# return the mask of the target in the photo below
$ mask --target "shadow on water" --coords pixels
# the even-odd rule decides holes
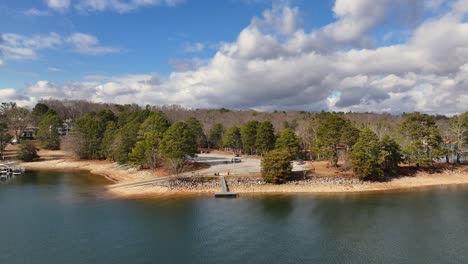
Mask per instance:
[[[294,197],[274,196],[269,197],[260,197],[254,198],[261,208],[264,214],[265,215],[273,219],[280,219],[287,218],[291,213],[294,209]]]

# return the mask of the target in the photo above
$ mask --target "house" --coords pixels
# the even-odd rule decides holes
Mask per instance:
[[[21,134],[20,136],[21,140],[34,140],[36,137],[37,133],[39,129],[36,127],[27,127]]]

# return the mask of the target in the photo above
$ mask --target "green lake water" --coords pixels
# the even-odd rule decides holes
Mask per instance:
[[[138,200],[112,199],[103,195],[103,188],[107,183],[98,176],[74,172],[29,172],[7,183],[0,184],[0,264],[24,264],[127,263],[131,264],[152,263],[324,263],[468,263],[468,187],[446,187],[414,192],[375,194],[319,196],[241,196],[236,199],[215,199],[211,197],[165,198]]]

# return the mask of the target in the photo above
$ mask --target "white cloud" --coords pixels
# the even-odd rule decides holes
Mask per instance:
[[[30,8],[32,9],[25,10],[24,13],[25,15],[32,16],[48,16],[52,14],[47,10],[41,10],[34,8]]]
[[[206,64],[206,61],[199,58],[193,58],[177,59],[171,58],[167,63],[173,67],[175,71],[192,71],[197,69]]]
[[[83,54],[91,55],[95,55],[120,52],[120,49],[112,47],[99,45],[98,39],[93,35],[82,33],[74,33],[65,39],[55,32],[41,35],[25,36],[13,33],[8,33],[0,34],[0,66],[5,65],[5,61],[10,60],[34,60],[39,58],[37,51],[45,49],[52,49],[63,45],[64,42],[71,44],[76,51]]]
[[[467,111],[468,95],[466,85],[468,81],[468,24],[459,10],[452,9],[420,24],[413,31],[407,41],[396,45],[363,48],[363,42],[368,40],[367,32],[384,20],[391,2],[363,0],[343,1],[337,0],[334,6],[336,21],[310,32],[301,29],[298,22],[294,22],[283,28],[277,21],[301,21],[297,18],[291,19],[291,14],[298,15],[297,9],[288,7],[284,11],[274,9],[265,12],[263,18],[254,18],[249,26],[242,30],[235,42],[224,44],[212,58],[198,67],[181,69],[172,73],[166,78],[151,74],[132,75],[96,81],[58,84],[42,81],[31,85],[27,91],[35,97],[44,95],[49,97],[87,99],[120,103],[157,104],[179,104],[191,107],[216,107],[253,108],[266,110],[281,109],[356,111],[399,112],[421,111],[431,113],[452,114]],[[91,46],[96,46],[97,42],[91,42]],[[375,7],[368,4],[382,5]]]
[[[57,11],[63,11],[69,8],[70,4],[71,4],[71,0],[45,0],[45,1],[49,8],[53,9]]]
[[[205,44],[198,42],[196,43],[185,43],[183,48],[183,52],[191,53],[196,52],[200,52],[204,50],[205,48]]]
[[[50,72],[60,72],[61,70],[57,68],[53,67],[49,67],[46,69]]]
[[[6,60],[28,60],[37,59],[36,51],[42,49],[53,48],[57,46],[61,45],[62,41],[59,35],[53,32],[46,35],[35,35],[31,37],[26,37],[21,35],[10,33],[6,33],[1,35],[2,42],[0,42],[0,51],[3,55]]]
[[[183,2],[185,0],[80,0],[76,6],[77,9],[83,11],[114,11],[120,13],[125,13],[133,11],[137,9],[145,7],[162,6],[174,6],[178,4]]]
[[[120,49],[112,47],[106,46],[99,46],[99,40],[94,36],[89,34],[81,33],[74,33],[66,39],[66,42],[72,44],[77,52],[84,54],[92,55],[96,55],[110,53],[116,53],[120,51]]]
[[[4,89],[0,89],[0,102],[13,101],[18,101],[21,103],[19,104],[26,102],[24,101],[29,101],[29,97],[19,94],[18,91],[12,88],[2,88]]]

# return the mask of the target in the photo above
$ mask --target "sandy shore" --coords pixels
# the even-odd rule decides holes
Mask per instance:
[[[106,161],[99,161],[93,160],[89,161],[83,160],[76,160],[68,153],[61,151],[48,151],[42,150],[38,152],[42,160],[33,162],[24,162],[20,164],[27,170],[77,170],[88,171],[91,173],[103,176],[115,183],[119,183],[130,182],[138,180],[145,180],[152,179],[167,175],[164,171],[137,170],[129,166],[122,166],[112,162]]]
[[[423,187],[454,185],[468,185],[468,166],[461,166],[451,170],[445,170],[439,173],[430,174],[425,172],[419,172],[411,176],[394,179],[388,182],[377,183],[363,182],[355,180],[337,179],[329,180],[331,177],[312,177],[313,180],[292,182],[280,185],[266,184],[259,179],[252,178],[248,181],[239,180],[243,177],[233,177],[228,179],[229,189],[234,192],[259,194],[272,193],[332,193],[388,191],[395,190],[410,190]],[[85,170],[95,174],[104,176],[115,183],[122,184],[149,180],[165,176],[164,171],[150,171],[146,170],[140,171],[128,166],[120,166],[115,163],[104,161],[85,161],[75,160],[65,153],[55,151],[40,153],[44,160],[20,164],[29,170]],[[176,182],[151,184],[142,186],[131,186],[109,189],[110,194],[120,197],[148,197],[164,195],[203,194],[212,194],[220,190],[218,179],[213,179],[199,183],[192,183],[188,185],[182,185]]]

